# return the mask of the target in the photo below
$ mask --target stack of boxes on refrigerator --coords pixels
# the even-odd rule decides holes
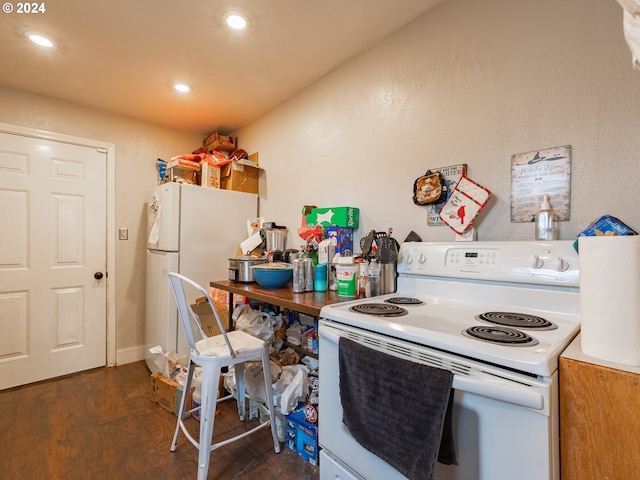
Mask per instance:
[[[194,184],[206,187],[238,191],[248,193],[258,193],[258,180],[260,167],[258,161],[258,153],[249,154],[237,146],[237,138],[213,132],[204,139],[203,144],[191,153],[174,156],[166,165],[166,175],[162,176],[162,183],[175,181],[183,183]]]

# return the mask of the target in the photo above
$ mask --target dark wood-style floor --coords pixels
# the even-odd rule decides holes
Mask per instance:
[[[197,451],[181,434],[176,453],[169,449],[177,418],[150,401],[150,374],[144,361],[112,368],[101,368],[65,377],[0,392],[0,477],[8,479],[70,479],[114,479],[180,480],[196,478]],[[269,429],[263,429],[255,434],[218,449],[211,454],[209,479],[230,480],[318,480],[318,470],[285,448],[275,455]],[[220,403],[220,413],[216,418],[214,439],[225,438],[235,431],[245,430],[256,422],[239,422],[234,400]],[[188,419],[197,430],[197,421]]]

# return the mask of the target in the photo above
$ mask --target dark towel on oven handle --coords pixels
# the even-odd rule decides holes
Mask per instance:
[[[340,392],[343,411],[343,422],[358,443],[412,480],[433,478],[436,459],[447,464],[456,464],[451,422],[453,372],[398,358],[364,346],[345,337],[341,337],[339,343]]]

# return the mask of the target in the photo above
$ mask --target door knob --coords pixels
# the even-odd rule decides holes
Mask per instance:
[[[103,278],[103,273],[101,272],[97,272],[94,274],[94,278],[97,280],[99,280]]]

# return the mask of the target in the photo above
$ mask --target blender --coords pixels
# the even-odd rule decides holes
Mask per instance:
[[[273,224],[265,228],[264,231],[266,243],[266,251],[269,262],[273,262],[282,261],[285,248],[287,233],[287,228]]]

